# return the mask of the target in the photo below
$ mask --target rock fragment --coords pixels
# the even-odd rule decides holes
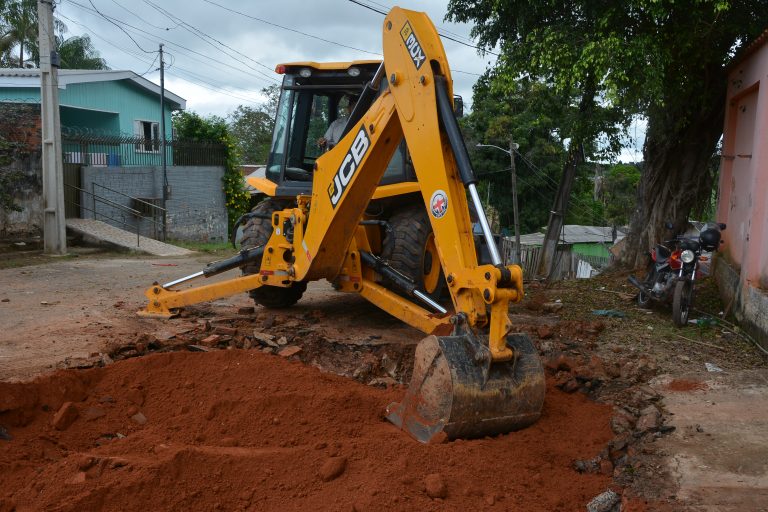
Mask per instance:
[[[345,457],[338,456],[340,457],[331,457],[327,459],[320,468],[319,475],[322,481],[327,482],[334,480],[343,474],[346,468],[347,460]]]
[[[67,429],[76,420],[79,415],[79,412],[76,406],[71,402],[65,402],[54,416],[52,423],[55,429],[62,431]]]
[[[102,409],[97,407],[88,407],[83,411],[82,416],[86,421],[93,421],[104,416],[105,416],[106,412]]]
[[[642,410],[639,418],[636,424],[636,431],[645,432],[658,429],[661,417],[659,411],[656,407],[651,405]]]
[[[616,504],[620,502],[621,498],[617,493],[611,490],[609,490],[592,499],[587,505],[587,512],[610,512]]]
[[[428,496],[433,499],[445,499],[447,496],[447,487],[441,474],[437,473],[433,473],[426,476],[424,481],[425,491]]]
[[[279,351],[278,354],[279,355],[286,358],[290,357],[297,354],[302,351],[301,347],[295,346],[287,346]]]
[[[136,423],[140,425],[142,425],[146,424],[147,420],[146,416],[142,413],[141,412],[137,412],[137,413],[130,417]]]

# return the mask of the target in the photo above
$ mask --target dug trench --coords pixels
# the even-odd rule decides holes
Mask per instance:
[[[594,346],[610,322],[563,319],[535,302],[517,313],[516,324],[536,341],[548,372],[547,397],[541,419],[528,429],[493,438],[420,446],[383,419],[385,405],[401,398],[410,377],[414,343],[396,344],[388,340],[386,316],[373,316],[381,324],[382,336],[368,334],[363,338],[328,335],[326,312],[321,309],[279,314],[242,307],[237,313],[214,306],[189,308],[173,330],[138,333],[134,338],[111,343],[103,353],[67,362],[70,367],[25,383],[0,383],[0,447],[0,510],[306,510],[456,510],[479,509],[545,511],[663,510],[668,505],[660,496],[642,496],[635,483],[640,474],[664,481],[652,447],[655,440],[669,432],[660,395],[646,384],[658,370],[652,357],[627,358],[612,350],[597,351]],[[669,385],[685,390],[690,384],[680,381]]]

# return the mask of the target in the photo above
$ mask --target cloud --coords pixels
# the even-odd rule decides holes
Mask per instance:
[[[276,63],[311,60],[322,62],[380,58],[383,16],[346,0],[257,2],[226,0],[211,0],[219,5],[271,22],[265,23],[227,10],[202,0],[92,0],[103,15],[113,18],[114,24],[95,12],[89,0],[65,0],[57,4],[56,13],[69,29],[68,35],[89,34],[98,50],[111,68],[132,70],[159,84],[156,57],[158,45],[163,42],[167,65],[166,87],[187,100],[188,108],[202,114],[225,115],[239,105],[260,102],[259,90],[281,80],[273,71]],[[495,56],[480,57],[475,49],[444,39],[443,43],[452,69],[469,73],[453,72],[455,92],[463,96],[466,105],[471,105],[472,85]],[[438,30],[467,41],[471,26],[444,22],[446,0],[400,1],[399,6],[427,12]],[[388,11],[388,3],[365,1],[373,7]]]

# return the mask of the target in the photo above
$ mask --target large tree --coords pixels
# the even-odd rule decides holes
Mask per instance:
[[[109,69],[106,62],[100,55],[93,45],[90,38],[87,34],[80,36],[73,36],[65,39],[57,36],[58,50],[60,56],[61,68],[66,69],[87,69],[92,70],[105,69]]]
[[[265,164],[269,153],[280,88],[276,85],[262,89],[261,93],[267,99],[264,103],[255,107],[240,105],[230,114],[228,119],[231,133],[237,144],[243,163],[248,164]]]
[[[36,51],[38,31],[37,0],[1,0],[0,5],[0,57],[4,66],[15,67],[23,67]]]
[[[632,231],[624,258],[625,263],[636,264],[643,250],[660,238],[666,219],[682,227],[692,209],[709,197],[713,181],[710,162],[723,126],[727,66],[739,50],[761,33],[768,24],[768,0],[653,0],[548,2],[512,0],[450,0],[448,17],[456,21],[474,22],[473,34],[482,46],[489,48],[500,45],[502,52],[498,65],[509,78],[537,77],[552,81],[561,91],[579,90],[581,98],[622,112],[625,125],[631,115],[644,114],[648,120],[644,153],[644,169],[638,189],[638,203],[631,222]],[[586,119],[594,116],[589,107],[581,111]]]
[[[38,13],[37,0],[0,0],[0,64],[4,67],[35,67],[39,65],[38,25]],[[61,68],[68,69],[108,69],[106,62],[99,54],[88,35],[64,37],[67,27],[58,19],[53,22],[56,33],[55,43],[61,59]]]

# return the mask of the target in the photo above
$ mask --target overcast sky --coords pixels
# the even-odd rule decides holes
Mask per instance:
[[[239,105],[256,105],[263,101],[259,91],[269,85],[279,83],[281,77],[273,72],[277,63],[310,60],[329,62],[381,58],[383,15],[347,0],[58,0],[55,14],[68,28],[67,36],[89,34],[95,46],[112,69],[129,69],[159,84],[158,44],[166,43],[166,89],[187,99],[187,109],[206,115],[213,114],[225,116]],[[473,85],[480,75],[495,62],[495,55],[478,53],[469,37],[471,25],[444,22],[448,0],[403,0],[396,2],[400,7],[427,12],[441,34],[454,79],[454,92],[463,96],[466,106],[471,107]],[[622,151],[621,160],[638,161],[645,125],[630,127],[630,137],[640,139],[634,144],[637,148]],[[377,10],[387,11],[396,3],[392,0],[357,0]]]
[[[273,71],[277,63],[303,60],[336,61],[380,58],[383,15],[346,0],[259,0],[130,0],[89,0],[62,0],[57,4],[56,15],[68,28],[67,35],[90,34],[94,44],[112,69],[130,69],[159,84],[156,57],[159,42],[165,43],[166,59],[166,88],[186,99],[188,109],[203,114],[226,115],[239,105],[261,102],[259,90],[282,79]],[[472,84],[496,58],[492,55],[480,56],[476,49],[445,39],[444,44],[453,73],[455,91],[471,103]],[[427,12],[441,33],[468,44],[471,26],[444,22],[447,0],[407,0],[396,3],[401,7]],[[359,0],[375,9],[387,11],[395,2]],[[96,10],[113,21],[103,18]]]

